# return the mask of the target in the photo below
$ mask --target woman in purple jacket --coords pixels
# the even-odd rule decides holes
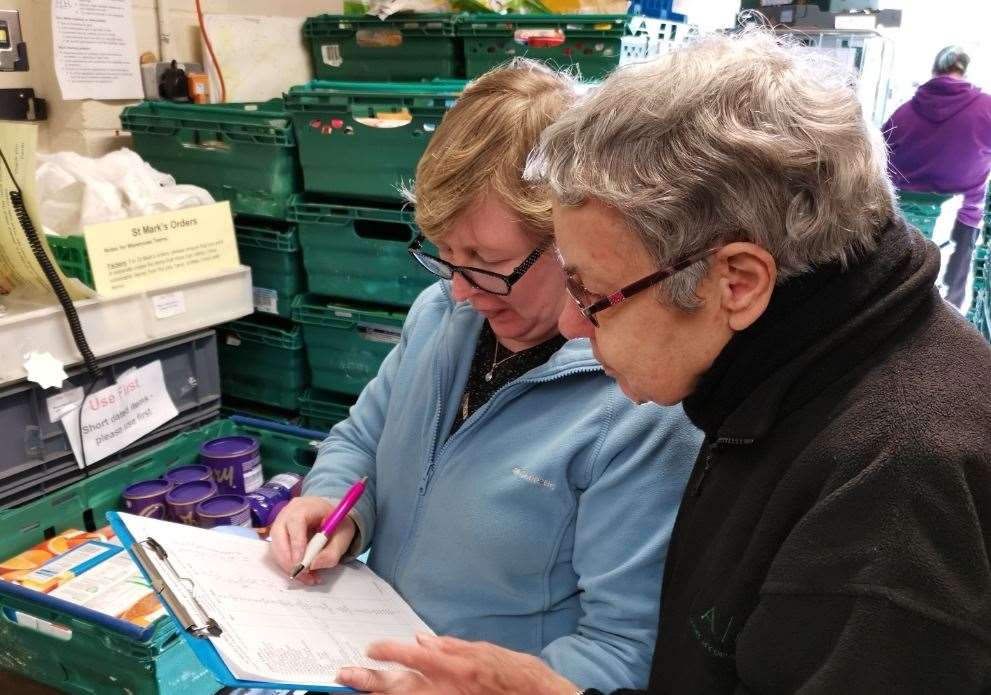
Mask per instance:
[[[899,107],[882,128],[890,149],[889,172],[895,187],[909,191],[964,195],[964,202],[958,214],[951,238],[955,245],[942,280],[947,287],[947,300],[958,307],[962,306],[971,258],[981,225],[988,176],[991,171],[991,97],[964,79],[970,58],[960,47],[950,46],[940,51],[934,63],[932,79],[920,86],[912,99]]]

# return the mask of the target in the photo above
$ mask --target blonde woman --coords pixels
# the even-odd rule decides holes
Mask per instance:
[[[410,250],[416,262],[443,279],[421,294],[409,313],[401,339],[344,422],[336,426],[323,444],[302,496],[285,509],[273,527],[274,553],[286,571],[298,562],[310,534],[355,479],[368,475],[369,489],[314,566],[326,568],[371,546],[369,565],[396,588],[436,632],[490,642],[533,655],[572,680],[607,689],[645,685],[656,631],[659,580],[679,499],[701,438],[678,407],[635,406],[606,374],[589,340],[565,342],[556,323],[567,302],[564,275],[551,250],[551,204],[543,189],[523,183],[521,170],[541,131],[576,99],[572,80],[534,62],[517,60],[471,83],[435,133],[416,171],[416,222],[440,253],[427,253],[417,241]],[[377,673],[373,683],[353,672],[340,675],[341,681],[377,692],[408,693],[418,675]]]

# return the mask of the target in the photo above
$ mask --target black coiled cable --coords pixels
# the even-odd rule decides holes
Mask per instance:
[[[101,370],[84,334],[78,314],[66,289],[45,250],[38,234],[28,214],[20,190],[14,190],[9,194],[18,220],[27,238],[33,253],[64,311],[74,342],[82,357],[86,368],[92,378],[97,379],[101,374]]]

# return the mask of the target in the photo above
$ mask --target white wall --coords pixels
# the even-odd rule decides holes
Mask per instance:
[[[36,94],[48,101],[49,121],[41,127],[40,148],[52,151],[70,149],[92,156],[101,154],[127,144],[127,140],[118,133],[120,110],[130,102],[85,100],[67,102],[62,100],[53,67],[50,0],[6,0],[0,4],[4,9],[15,9],[21,11],[21,25],[29,56],[30,71],[17,73],[0,72],[0,88],[33,86]],[[203,14],[225,14],[287,16],[309,16],[325,13],[341,13],[342,0],[201,0]],[[194,0],[166,0],[169,11],[172,54],[177,59],[203,63]],[[149,51],[158,55],[157,0],[133,0],[133,10],[138,54]],[[245,36],[245,41],[251,41],[251,36]]]

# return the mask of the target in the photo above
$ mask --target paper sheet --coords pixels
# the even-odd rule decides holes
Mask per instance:
[[[398,665],[373,661],[364,655],[370,643],[381,640],[413,641],[415,634],[432,632],[392,588],[360,562],[323,572],[324,584],[312,587],[290,582],[276,564],[266,541],[249,539],[128,514],[120,514],[137,542],[152,537],[168,552],[168,560],[176,574],[188,578],[203,612],[213,618],[224,632],[220,637],[209,637],[236,678],[284,684],[333,685],[336,672],[343,666],[361,666],[380,669],[400,669]],[[171,575],[163,564],[157,568],[167,578]],[[179,600],[192,601],[188,593]],[[177,593],[184,593],[178,582]]]
[[[140,99],[144,97],[132,13],[132,0],[52,0],[52,29],[55,70],[64,100],[93,99]]]
[[[82,412],[82,434],[85,441],[86,465],[91,465],[118,451],[178,415],[178,411],[167,391],[161,361],[157,360],[139,368],[126,370],[115,383],[89,395],[84,403],[68,412],[61,418],[78,464],[82,467],[79,434],[79,419]],[[62,404],[63,410],[67,410],[70,404]]]
[[[27,239],[16,216],[9,192],[17,190],[5,167],[0,163],[0,294],[6,294],[16,289],[18,295],[26,299],[44,299],[55,301],[50,285],[34,257]],[[37,124],[0,121],[0,147],[21,189],[27,211],[51,259],[40,223],[40,217],[35,190],[35,156],[38,128]],[[72,299],[81,299],[93,295],[88,289],[76,280],[70,280],[63,275],[54,264]]]
[[[239,258],[229,202],[194,207],[131,219],[119,220],[85,226],[84,233],[95,287],[101,295],[154,288],[200,278],[239,266]],[[169,315],[185,312],[184,301],[181,310]],[[156,315],[161,308],[156,303]]]

